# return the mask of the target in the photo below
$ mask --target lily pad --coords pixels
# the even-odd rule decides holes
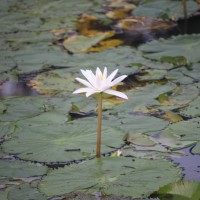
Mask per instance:
[[[1,121],[17,121],[21,119],[26,119],[26,118],[35,116],[43,112],[41,108],[42,107],[45,100],[44,98],[34,97],[16,97],[14,98],[6,99],[1,102],[6,106],[6,111],[2,114],[1,115]]]
[[[139,133],[134,133],[132,134],[128,134],[127,139],[127,141],[137,145],[144,146],[154,146],[156,143],[147,136],[143,134]]]
[[[71,74],[67,73],[69,74],[64,73],[64,75],[62,74],[63,70],[60,72],[58,69],[57,71],[53,71],[46,73],[42,73],[38,75],[33,79],[30,81],[29,85],[33,87],[35,89],[40,93],[48,95],[54,95],[56,94],[65,92],[65,93],[70,91],[71,93],[77,87],[74,80],[75,80],[75,77]]]
[[[37,165],[30,163],[17,160],[0,160],[0,176],[4,177],[17,178],[24,178],[34,176],[40,176],[46,174],[47,167],[41,165]]]
[[[23,184],[25,185],[21,185],[17,187],[15,187],[8,192],[8,199],[11,200],[17,200],[21,199],[26,200],[24,199],[39,200],[46,200],[47,198],[46,196],[39,192],[37,188],[31,187],[31,185],[27,184]]]
[[[84,52],[86,51],[93,46],[97,44],[101,41],[105,39],[114,35],[116,33],[114,32],[108,32],[102,33],[100,32],[93,36],[84,36],[80,35],[72,36],[66,40],[65,40],[63,44],[65,48],[71,52]]]
[[[170,133],[174,135],[176,135],[180,137],[180,141],[192,141],[197,143],[197,145],[198,145],[200,141],[199,132],[199,118],[195,118],[187,121],[183,121],[170,125],[169,125],[167,129],[162,132],[165,133]],[[200,148],[192,149],[193,154],[194,153],[200,153]]]
[[[161,85],[163,84],[148,84],[144,87],[138,87],[135,89],[130,90],[126,93],[129,98],[129,102],[128,100],[125,104],[122,104],[116,107],[114,112],[127,113],[133,112],[138,113],[147,113],[150,111],[146,108],[153,105],[155,106],[159,105],[159,103],[156,99],[160,94],[169,92],[170,91],[176,86],[172,84]]]
[[[199,62],[200,60],[198,52],[200,51],[199,49],[200,45],[200,35],[198,34],[194,34],[190,35],[184,35],[174,36],[168,39],[161,39],[152,41],[142,45],[138,48],[144,53],[144,56],[150,59],[156,60],[160,60],[165,56],[183,56],[187,59],[188,63],[192,63]]]
[[[174,89],[166,93],[164,93],[158,96],[157,98],[158,100],[161,104],[161,106],[168,106],[185,105],[189,103],[195,99],[196,98],[197,98],[199,91],[195,86],[191,85],[181,85],[174,88]]]
[[[0,138],[4,136],[8,136],[13,133],[15,132],[16,126],[14,123],[10,122],[0,122]]]
[[[58,195],[62,195],[74,191],[85,191],[91,193],[97,192],[99,191],[107,195],[126,196],[130,196],[134,198],[139,197],[147,197],[149,194],[158,189],[158,187],[177,180],[180,179],[180,170],[173,166],[173,164],[168,161],[164,160],[154,160],[136,159],[120,157],[112,157],[110,158],[106,158],[96,159],[83,163],[77,165],[73,165],[61,169],[55,170],[49,173],[42,181],[39,188],[43,192],[48,196]],[[150,183],[154,182],[154,184]]]
[[[89,117],[85,119],[77,120],[71,122],[65,123],[61,122],[56,124],[49,123],[46,119],[47,115],[43,115],[43,119],[39,117],[41,126],[38,124],[36,118],[34,119],[35,123],[32,122],[29,127],[29,123],[22,123],[20,127],[16,131],[14,137],[8,141],[4,142],[2,146],[5,152],[8,152],[14,154],[23,159],[28,160],[44,162],[65,162],[87,158],[95,155],[96,141],[96,135],[97,119]],[[124,133],[120,130],[111,126],[105,121],[102,131],[102,153],[110,152],[123,145],[123,139]]]
[[[176,150],[186,148],[186,147],[194,145],[197,142],[193,141],[188,141],[190,140],[184,141],[180,141],[181,137],[176,135],[176,133],[174,133],[168,132],[164,134],[160,134],[157,138],[156,137],[154,141],[156,141],[166,147],[171,150]]]
[[[148,0],[143,4],[139,5],[133,12],[134,15],[139,16],[146,16],[157,17],[165,19],[172,19],[176,20],[184,17],[183,6],[181,1],[175,0],[167,0],[163,1],[155,0]],[[188,15],[190,15],[195,12],[198,8],[198,4],[193,1],[187,1],[187,9]]]
[[[166,128],[166,127],[169,123],[168,122],[158,118],[152,116],[136,115],[130,115],[130,114],[123,117],[118,117],[118,119],[114,118],[114,117],[109,119],[110,123],[112,123],[112,125],[117,127],[127,134],[129,134],[128,133],[132,135],[136,134],[145,133],[152,135],[151,134],[159,131]]]
[[[161,199],[168,199],[185,200],[198,200],[200,197],[200,183],[197,181],[177,181],[179,182],[169,184],[160,188],[155,194],[151,195],[152,197],[155,196]]]
[[[180,110],[179,112],[184,115],[189,116],[197,117],[200,116],[200,111],[199,107],[200,103],[200,97],[197,97],[197,98],[193,100],[193,101],[188,104],[188,106]]]
[[[170,81],[178,85],[179,84],[185,85],[188,84],[192,84],[194,81],[194,79],[188,76],[183,74],[184,68],[182,67],[180,68],[174,69],[168,72],[165,77]]]

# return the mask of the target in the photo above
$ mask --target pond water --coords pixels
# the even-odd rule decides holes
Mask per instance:
[[[184,175],[183,180],[195,180],[200,181],[200,155],[196,155],[191,153],[191,149],[194,147],[189,147],[182,150],[186,155],[179,158],[171,158],[173,162],[178,163],[178,167],[181,167],[183,169],[182,174]]]

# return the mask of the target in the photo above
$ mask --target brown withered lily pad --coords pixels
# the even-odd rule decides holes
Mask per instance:
[[[158,32],[170,30],[176,26],[174,22],[166,21],[149,17],[130,17],[132,18],[127,18],[119,21],[116,26],[119,28],[120,28],[125,31],[130,32],[137,34],[145,34],[147,30],[148,31]]]

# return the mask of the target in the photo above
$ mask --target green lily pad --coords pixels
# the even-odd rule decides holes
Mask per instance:
[[[168,56],[183,56],[187,59],[188,63],[192,63],[199,62],[200,60],[198,52],[200,51],[199,49],[200,45],[200,35],[198,34],[194,34],[192,35],[186,35],[174,36],[168,39],[161,39],[152,41],[142,45],[139,48],[144,54],[145,57],[155,60],[159,60],[163,58],[161,57]]]
[[[154,146],[156,143],[147,136],[143,134],[139,133],[134,133],[130,134],[130,132],[127,137],[127,141],[137,145],[144,146]]]
[[[155,138],[155,142],[156,141],[164,146],[168,147],[171,150],[176,150],[185,148],[189,146],[191,146],[197,142],[193,141],[183,141],[179,140],[182,138],[179,136],[175,135],[176,133],[174,134],[170,132],[167,132],[167,133],[159,135],[159,137]]]
[[[200,138],[199,129],[199,118],[194,118],[187,121],[183,121],[170,125],[169,125],[167,129],[162,132],[165,133],[170,133],[174,135],[178,135],[180,138],[180,142],[185,141],[187,143],[188,141],[192,141],[198,144],[196,145],[199,147]],[[200,153],[200,148],[193,148],[192,151],[194,153]]]
[[[47,168],[45,166],[37,165],[30,163],[17,160],[0,160],[0,176],[4,177],[17,178],[24,178],[34,176],[38,176],[46,174],[46,172]]]
[[[21,199],[26,200],[24,199],[39,200],[46,200],[47,198],[46,196],[39,192],[37,188],[31,187],[31,185],[27,184],[23,184],[25,185],[21,185],[17,187],[15,187],[8,192],[8,199],[11,200],[17,200]]]
[[[1,102],[5,105],[6,109],[6,111],[2,114],[1,115],[1,121],[17,121],[22,119],[26,119],[26,118],[35,116],[43,112],[41,108],[44,102],[45,102],[44,98],[32,97],[14,97],[16,98],[5,99]]]
[[[182,71],[184,75],[194,79],[195,81],[199,81],[200,79],[200,63],[194,63],[189,69],[185,68],[182,68],[183,71]]]
[[[157,97],[158,100],[161,104],[161,106],[174,106],[178,105],[182,106],[187,104],[194,100],[194,99],[198,97],[199,90],[194,86],[192,85],[181,85],[174,88],[174,89],[168,92],[162,94]],[[164,97],[166,98],[163,98]]]
[[[112,125],[117,127],[127,134],[129,133],[133,136],[130,137],[134,137],[134,134],[146,133],[149,134],[156,133],[161,130],[166,128],[165,127],[169,124],[168,122],[158,118],[152,116],[136,115],[132,115],[128,114],[130,115],[126,115],[126,117],[111,118],[108,121],[113,124]],[[144,136],[143,136],[141,137],[146,137]]]
[[[14,123],[10,122],[0,122],[0,138],[4,136],[8,136],[13,133],[15,132],[16,126]]]
[[[15,132],[15,136],[8,141],[4,142],[2,146],[3,150],[12,154],[17,154],[17,156],[23,159],[28,160],[44,162],[65,162],[70,161],[77,160],[90,157],[95,155],[96,144],[97,126],[97,119],[89,117],[85,119],[77,120],[71,122],[65,123],[61,122],[56,124],[49,123],[46,118],[48,114],[39,117],[40,121],[38,125],[36,118],[30,123],[19,123],[19,128]],[[115,127],[110,126],[109,122],[104,121],[102,131],[102,153],[106,153],[114,150],[119,147],[123,145],[123,140],[124,132]],[[54,116],[52,114],[51,118]]]
[[[149,112],[147,108],[149,106],[155,105],[159,105],[159,103],[156,99],[160,94],[169,92],[170,91],[176,86],[172,84],[160,85],[162,84],[149,84],[144,87],[139,87],[135,89],[130,90],[126,93],[129,98],[129,100],[125,103],[120,105],[116,107],[114,112],[124,113],[137,112],[147,113]]]
[[[124,149],[122,150],[122,154],[123,156],[127,156],[131,157],[130,156],[138,158],[149,159],[162,159],[172,157],[180,157],[184,155],[184,153],[182,153],[174,151],[173,152],[169,151],[163,152],[152,150],[135,150],[132,148],[126,148],[128,149]]]
[[[189,116],[197,117],[200,116],[200,111],[199,107],[200,103],[200,97],[197,97],[197,98],[188,104],[188,106],[180,110],[179,112],[184,115]]]
[[[69,92],[69,91],[71,92],[75,90],[76,87],[77,89],[77,84],[75,84],[75,77],[70,74],[69,73],[64,76],[65,75],[61,75],[61,71],[60,74],[58,70],[57,71],[53,71],[46,73],[42,73],[36,76],[30,83],[34,89],[43,94],[50,95],[54,95],[58,93]]]
[[[150,69],[152,70],[145,70],[144,73],[148,73],[143,75],[144,76],[139,76],[139,80],[145,81],[146,80],[162,80],[165,76],[167,72],[166,70],[154,70]]]
[[[107,33],[108,32],[103,33],[105,32],[101,33],[99,33],[95,35],[91,36],[85,36],[81,35],[73,36],[64,41],[63,45],[64,45],[65,48],[71,52],[85,52],[90,48],[94,46],[100,42],[101,41],[107,38],[109,34],[109,32]]]
[[[60,195],[72,192],[73,191],[85,191],[91,193],[97,192],[99,191],[107,195],[126,196],[130,196],[134,198],[139,197],[147,197],[151,193],[159,188],[159,186],[166,185],[166,184],[180,179],[180,170],[173,166],[173,164],[168,161],[164,160],[156,160],[136,159],[120,157],[112,157],[106,158],[96,159],[83,163],[77,165],[73,165],[61,169],[55,170],[51,172],[44,178],[40,184],[39,189],[47,195],[47,196]]]
[[[181,84],[185,85],[188,84],[192,84],[194,81],[194,79],[188,76],[183,74],[183,72],[184,68],[182,67],[180,68],[174,69],[168,72],[165,77],[170,81],[176,84]]]
[[[159,17],[165,19],[177,19],[182,18],[184,17],[183,6],[181,1],[175,0],[167,0],[163,1],[155,0],[148,0],[143,4],[139,5],[133,12],[134,15],[139,16],[144,16]],[[193,13],[198,9],[198,4],[193,1],[186,1],[187,5],[187,9],[188,15],[191,15]]]
[[[167,185],[162,187],[156,192],[152,195],[150,196],[154,197],[153,196],[157,197],[161,199],[187,200],[199,200],[200,198],[200,183],[197,181],[189,181],[183,180],[185,181],[179,181],[175,183],[171,183]]]

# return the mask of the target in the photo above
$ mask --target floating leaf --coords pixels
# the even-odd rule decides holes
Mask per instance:
[[[55,170],[48,174],[42,181],[39,188],[43,192],[48,196],[65,194],[74,191],[80,191],[80,190],[92,193],[100,191],[104,194],[108,195],[112,194],[118,196],[132,196],[133,198],[140,197],[145,197],[154,191],[158,189],[158,187],[174,181],[180,178],[179,172],[180,170],[174,167],[173,164],[168,161],[164,160],[155,160],[135,159],[120,157],[112,157],[106,158],[96,159],[83,163],[77,165],[73,165],[57,170]],[[154,184],[151,184],[153,180]]]
[[[154,146],[156,143],[147,136],[143,134],[139,133],[129,133],[126,140],[129,142],[130,142],[136,145],[145,146]]]
[[[112,19],[122,19],[127,17],[130,16],[130,12],[134,9],[134,5],[129,4],[132,6],[128,6],[128,5],[124,7],[120,7],[115,9],[115,10],[110,11],[106,13],[106,16]]]
[[[161,199],[168,199],[185,200],[199,200],[200,198],[200,183],[197,181],[189,181],[183,180],[185,181],[179,181],[175,183],[171,183],[167,185],[162,187],[156,192],[152,195],[150,196],[154,197],[153,196],[157,197]]]
[[[16,200],[22,199],[26,200],[24,199],[39,200],[46,200],[47,198],[47,197],[38,191],[39,190],[35,188],[30,186],[29,184],[24,184],[26,185],[20,185],[22,186],[15,187],[8,192],[9,199]]]
[[[138,78],[136,79],[144,81],[147,80],[162,80],[165,76],[167,73],[167,71],[165,70],[158,70],[154,69],[156,70],[152,69],[148,70],[149,69],[144,69],[142,73],[145,73],[136,77]]]
[[[87,52],[98,52],[103,51],[107,49],[116,47],[124,43],[123,42],[123,41],[119,39],[110,39],[108,40],[107,40],[99,42],[99,44],[94,47],[89,48]]]
[[[131,135],[143,133],[154,132],[164,129],[168,124],[169,123],[161,119],[153,117],[153,116],[136,115],[132,115],[128,114],[130,115],[126,115],[126,117],[111,118],[109,120],[113,125],[117,126],[126,133],[131,133]],[[120,127],[119,125],[120,123]]]
[[[43,112],[40,108],[40,106],[42,106],[45,100],[44,98],[34,97],[14,97],[16,98],[11,98],[3,100],[2,102],[6,107],[7,108],[5,113],[1,114],[1,121],[17,121],[21,119],[24,119],[35,116]]]
[[[187,62],[191,63],[199,62],[200,60],[199,55],[200,39],[200,35],[198,34],[194,34],[190,35],[184,35],[174,36],[168,39],[161,39],[152,41],[142,45],[139,48],[139,50],[143,51],[145,57],[156,60],[160,60],[161,59],[165,56],[172,56],[170,57],[179,56],[184,56],[187,60]]]
[[[160,101],[161,105],[164,106],[184,105],[190,102],[198,96],[198,90],[195,86],[189,85],[180,85],[173,89],[172,91],[165,93],[162,94],[157,97],[158,101]]]
[[[97,44],[101,41],[107,38],[112,37],[115,33],[115,31],[112,31],[108,32],[104,32],[106,33],[100,32],[92,36],[88,36],[78,35],[72,36],[65,40],[63,44],[65,48],[71,52],[84,52],[86,51],[93,46]]]
[[[59,70],[55,71],[57,70],[46,73],[42,73],[38,75],[33,79],[30,81],[29,85],[40,93],[48,95],[53,95],[61,93],[71,92],[76,88],[76,84],[74,83],[75,78],[72,74],[68,74],[63,71],[63,69],[61,73]],[[61,74],[62,72],[64,73],[63,74]]]
[[[44,175],[46,172],[47,168],[44,166],[38,165],[38,166],[34,164],[17,160],[11,160],[13,161],[7,160],[0,160],[0,176],[4,177],[17,178],[24,178],[32,176],[37,176]]]
[[[175,24],[172,22],[170,22],[162,20],[149,17],[131,17],[133,18],[128,18],[120,20],[116,26],[124,30],[132,32],[133,36],[135,32],[136,35],[145,35],[147,31],[154,32],[160,32],[164,30],[168,30],[169,29],[174,28]]]
[[[77,22],[77,29],[79,33],[80,34],[86,36],[92,36],[97,35],[100,31],[100,21],[94,16],[87,14],[82,14],[80,18]]]
[[[11,122],[12,123],[8,122],[0,122],[0,138],[3,136],[8,136],[13,133],[14,133],[16,126],[15,124]]]
[[[200,103],[200,97],[198,97],[191,102],[184,108],[180,109],[180,113],[187,116],[191,116],[196,117],[200,116],[200,111],[199,107]]]
[[[17,154],[18,157],[28,160],[44,162],[65,162],[70,161],[77,160],[90,157],[95,155],[96,129],[97,119],[89,117],[84,119],[81,119],[66,123],[60,122],[51,124],[51,121],[47,120],[48,114],[47,112],[46,114],[35,118],[32,123],[25,121],[20,123],[21,126],[16,130],[15,135],[17,137],[14,137],[8,141],[4,142],[2,146],[5,152],[8,152],[13,154]],[[109,125],[105,121],[102,131],[102,153],[106,153],[114,150],[119,147],[123,145],[123,139],[124,133],[120,130]],[[54,116],[51,112],[51,119]],[[41,121],[38,123],[39,119]]]
[[[180,84],[184,85],[188,84],[192,84],[194,81],[195,80],[190,77],[183,74],[183,69],[184,71],[183,67],[181,68],[174,69],[170,71],[166,74],[166,78],[172,82],[178,85]]]
[[[180,141],[181,137],[176,135],[176,133],[166,132],[165,134],[165,132],[161,134],[153,141],[156,141],[164,146],[165,146],[172,150],[176,150],[185,148],[192,145],[196,143],[195,141]]]
[[[184,56],[164,56],[160,58],[160,61],[163,62],[168,62],[173,64],[177,66],[185,66],[183,65],[187,66],[189,64],[187,60]]]
[[[159,102],[155,100],[159,95],[170,91],[174,88],[174,85],[172,84],[160,85],[162,84],[148,84],[144,87],[139,87],[135,89],[129,90],[127,93],[128,98],[129,96],[129,101],[126,102],[126,104],[122,104],[118,106],[115,108],[115,112],[125,113],[136,112],[141,112],[146,113],[150,111],[146,108],[152,105],[159,105]]]
[[[167,129],[162,132],[167,133],[171,133],[171,134],[180,136],[180,140],[183,141],[191,141],[200,143],[199,142],[199,120],[198,118],[194,118],[187,121],[183,121],[170,125],[169,125]],[[192,152],[197,153],[200,153],[200,152],[199,152],[200,148],[196,148],[198,149],[192,149]]]
[[[183,119],[180,115],[175,113],[176,112],[169,111],[165,111],[164,115],[162,115],[162,117],[170,122],[175,123],[183,120]]]
[[[139,16],[145,16],[158,17],[166,19],[172,19],[176,20],[184,17],[183,10],[182,2],[181,1],[173,0],[168,0],[162,1],[156,0],[153,0],[149,1],[145,1],[145,3],[138,6],[133,12],[134,15]],[[189,15],[190,15],[198,9],[198,8],[197,4],[193,1],[188,1],[187,4],[187,11]]]

